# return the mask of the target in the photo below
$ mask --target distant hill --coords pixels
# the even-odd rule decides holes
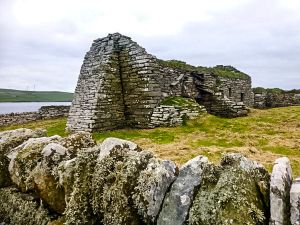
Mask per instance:
[[[21,90],[5,89],[0,89],[0,102],[68,102],[72,101],[73,97],[73,93],[54,91],[25,91]]]

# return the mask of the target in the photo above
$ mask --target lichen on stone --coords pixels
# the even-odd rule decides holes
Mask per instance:
[[[153,158],[153,154],[146,151],[139,152],[133,151],[123,152],[117,151],[113,151],[110,155],[97,162],[93,179],[93,206],[95,214],[102,218],[103,224],[144,224],[142,217],[138,214],[138,210],[135,206],[131,195],[134,193],[134,189],[137,185],[138,179],[140,172],[146,168],[150,159]]]
[[[69,161],[69,165],[61,165],[68,173],[61,182],[64,184],[65,190],[68,186],[67,193],[70,193],[67,199],[66,205],[66,209],[64,213],[66,217],[65,225],[81,225],[85,224],[87,225],[96,223],[91,202],[92,196],[92,181],[94,170],[99,151],[96,147],[87,151],[79,153],[77,157],[73,161]]]
[[[56,136],[48,137],[36,138],[32,138],[22,144],[16,148],[11,152],[9,156],[10,160],[9,170],[11,177],[12,181],[23,191],[31,190],[34,189],[34,184],[32,174],[32,172],[37,165],[43,157],[41,153],[43,148],[47,145],[52,142],[57,142],[62,138],[57,135]]]
[[[135,205],[138,210],[138,214],[142,216],[144,221],[148,224],[153,224],[156,220],[161,208],[162,203],[169,188],[172,183],[176,178],[178,168],[173,162],[166,160],[162,160],[155,158],[151,158],[148,164],[146,169],[141,172],[138,178],[137,184],[134,190],[132,197]]]
[[[33,130],[22,128],[16,130],[0,132],[0,188],[3,187],[8,186],[12,183],[10,177],[8,169],[9,161],[8,157],[7,156],[11,150],[30,138],[35,138],[40,137],[43,135],[45,135],[45,131],[40,129],[36,130]]]
[[[269,176],[266,170],[264,170],[251,161],[238,154],[233,154],[229,155],[225,155],[222,160],[220,166],[209,165],[203,175],[203,180],[190,210],[189,219],[189,224],[196,225],[208,225],[212,224],[225,225],[229,224],[240,225],[267,225],[269,217],[268,195],[264,196],[268,191]],[[260,186],[259,182],[265,184]],[[261,189],[265,189],[262,193]]]
[[[15,188],[1,188],[0,191],[0,223],[4,222],[5,225],[47,225],[51,220],[55,218],[55,216],[51,216],[49,212],[43,205],[39,204],[35,196],[27,194],[21,193]]]

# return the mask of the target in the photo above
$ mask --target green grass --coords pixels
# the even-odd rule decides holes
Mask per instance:
[[[25,124],[19,125],[13,125],[2,127],[0,125],[0,131],[12,130],[14,129],[23,128],[36,129],[38,128],[45,129],[47,133],[47,136],[59,135],[63,137],[67,136],[68,134],[65,130],[67,119],[65,118],[58,118],[60,119],[41,120],[36,121],[34,122],[30,122]]]
[[[208,156],[211,161],[218,162],[224,153],[233,152],[238,152],[248,157],[261,163],[270,171],[276,158],[283,156],[289,157],[291,161],[294,176],[300,176],[300,106],[291,107],[276,108],[265,110],[257,110],[252,109],[248,117],[243,117],[230,119],[226,118],[222,118],[207,114],[202,116],[197,119],[187,121],[186,125],[171,128],[139,129],[123,129],[112,131],[94,132],[93,137],[99,143],[108,137],[115,137],[130,140],[135,142],[145,149],[152,151],[161,158],[172,160],[179,164],[183,164],[190,159],[200,154]],[[15,129],[19,127],[36,128],[46,128],[48,136],[58,134],[62,136],[66,136],[65,128],[66,118],[61,119],[39,121],[22,125],[5,127],[0,127],[0,131],[10,129]]]
[[[72,93],[65,92],[51,91],[24,91],[8,89],[0,89],[0,102],[67,102],[72,101],[73,97]]]
[[[148,139],[157,144],[165,144],[170,143],[174,141],[175,136],[173,133],[162,130],[157,129],[151,130],[138,130],[124,129],[122,130],[115,131],[97,132],[93,133],[93,137],[99,142],[101,142],[105,139],[109,137],[114,137],[129,140],[144,139]]]
[[[168,67],[175,69],[185,70],[188,71],[202,73],[210,73],[214,74],[218,76],[229,78],[231,78],[250,79],[250,77],[246,74],[242,72],[231,66],[226,66],[218,65],[214,67],[192,66],[194,65],[187,64],[186,62],[185,62],[177,60],[160,60],[159,58],[158,63],[163,66]]]
[[[161,105],[177,106],[186,107],[191,107],[196,106],[199,104],[196,101],[190,98],[178,97],[179,96],[174,96],[172,97],[168,97],[164,99],[161,103]]]

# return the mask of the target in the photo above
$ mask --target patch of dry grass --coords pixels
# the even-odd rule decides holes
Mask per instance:
[[[186,162],[190,159],[198,155],[206,155],[212,161],[217,163],[223,154],[231,152],[241,153],[246,156],[261,163],[270,171],[276,158],[283,156],[289,157],[291,161],[293,169],[293,173],[296,177],[300,175],[300,106],[293,107],[277,108],[265,110],[252,109],[248,117],[229,119],[208,115],[203,116],[195,120],[188,121],[187,125],[173,128],[158,128],[151,130],[121,130],[109,132],[103,132],[94,134],[99,143],[105,138],[111,136],[132,140],[139,144],[143,148],[152,151],[161,158],[173,160],[178,164],[182,164]],[[160,138],[155,140],[155,136]]]

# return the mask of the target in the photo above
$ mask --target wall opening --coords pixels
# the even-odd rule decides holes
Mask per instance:
[[[229,97],[232,97],[232,90],[233,89],[229,88]]]
[[[244,99],[244,93],[241,93],[241,99],[240,99],[243,103]]]

